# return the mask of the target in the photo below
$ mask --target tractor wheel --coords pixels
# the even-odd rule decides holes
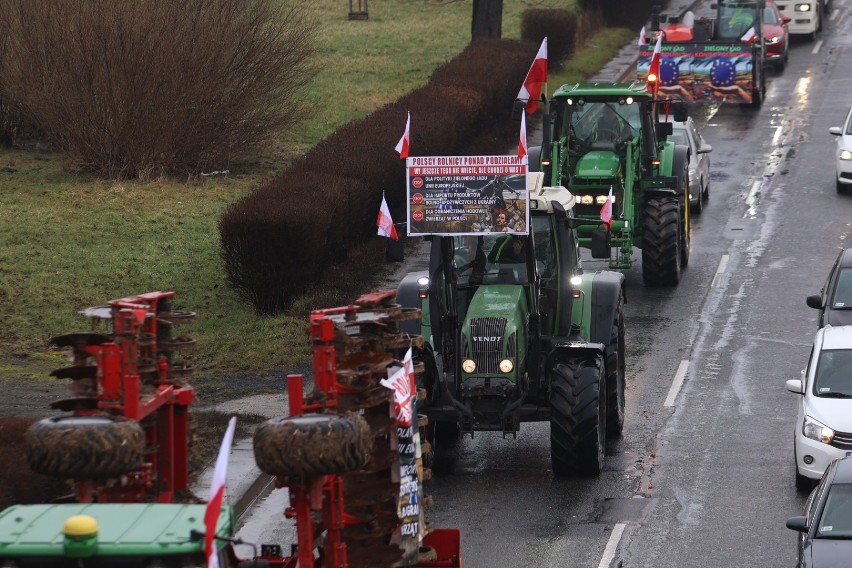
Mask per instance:
[[[30,468],[37,473],[56,477],[72,479],[103,479],[114,478],[137,469],[141,466],[145,449],[145,432],[137,422],[105,416],[61,416],[44,419],[33,424],[26,434],[26,455]]]
[[[664,197],[648,200],[644,209],[643,224],[642,270],[643,274],[643,281],[646,286],[673,286],[679,283],[681,272],[681,232],[680,206],[677,198]]]
[[[370,461],[372,449],[372,437],[366,421],[357,415],[306,414],[301,416],[273,418],[260,425],[255,432],[253,442],[255,461],[261,470],[271,475],[299,478],[306,478],[328,474],[341,474],[364,467]]]
[[[596,475],[602,471],[605,451],[607,407],[606,400],[606,382],[603,376],[603,360],[599,356],[592,359],[568,362],[557,359],[551,371],[551,457],[554,474],[558,476],[581,475]]]
[[[607,359],[607,379],[606,383],[607,401],[607,434],[614,437],[621,435],[624,423],[625,403],[625,328],[623,312],[623,296],[620,296],[615,318],[612,328],[610,350]]]

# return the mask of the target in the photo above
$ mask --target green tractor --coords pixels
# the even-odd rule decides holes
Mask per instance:
[[[427,392],[420,411],[428,416],[427,438],[440,455],[441,444],[478,431],[496,431],[515,438],[522,422],[550,421],[551,464],[555,475],[594,475],[602,470],[607,434],[619,436],[623,428],[625,398],[624,275],[613,271],[582,273],[576,227],[585,223],[574,216],[575,197],[563,187],[543,187],[544,174],[530,173],[529,234],[431,235],[430,270],[408,274],[398,286],[397,299],[402,306],[422,308],[422,318],[402,324],[406,331],[423,336],[426,342],[414,357],[422,362],[424,371],[418,374],[419,386]]]
[[[645,83],[567,84],[558,89],[546,104],[543,123],[543,146],[530,149],[530,169],[539,168],[545,175],[546,184],[565,187],[576,197],[575,216],[580,219],[599,222],[578,226],[580,246],[591,249],[593,258],[609,258],[609,268],[622,269],[631,267],[634,259],[633,247],[641,248],[643,281],[646,286],[676,286],[689,259],[690,235],[688,172],[688,149],[665,140],[673,129],[668,117],[676,121],[686,121],[686,105],[680,101],[658,101],[647,89]],[[612,198],[612,219],[608,228],[601,222],[601,210],[611,194]]]

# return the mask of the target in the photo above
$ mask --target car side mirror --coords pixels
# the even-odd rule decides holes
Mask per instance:
[[[806,302],[807,306],[816,309],[822,309],[822,296],[818,294],[816,295],[810,295],[806,297]]]
[[[712,145],[704,143],[698,150],[698,153],[711,153],[712,151]]]
[[[796,394],[803,394],[803,383],[801,379],[790,379],[785,382],[785,387],[787,390]]]
[[[799,532],[807,532],[808,528],[807,522],[807,518],[804,516],[797,516],[789,518],[786,522],[786,528]]]
[[[791,17],[783,16],[782,18],[783,24],[781,25],[785,25],[789,23],[792,19]]]
[[[841,136],[842,135],[842,131],[840,127],[830,127],[829,130],[830,134],[837,136]]]

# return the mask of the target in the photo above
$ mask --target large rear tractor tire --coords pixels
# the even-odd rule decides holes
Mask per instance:
[[[26,436],[26,455],[30,468],[37,473],[68,479],[105,479],[114,478],[135,470],[141,466],[145,449],[145,434],[143,428],[135,421],[119,419],[109,416],[60,416],[40,420],[30,427]]]
[[[255,460],[259,468],[267,474],[297,478],[306,478],[329,474],[341,474],[362,468],[370,461],[372,446],[372,436],[366,421],[358,415],[307,414],[298,416],[273,418],[260,425],[255,432],[253,442]]]
[[[625,328],[623,312],[623,295],[619,300],[611,334],[611,341],[607,361],[607,379],[606,383],[607,401],[607,435],[615,437],[620,436],[623,430],[625,411],[625,392],[626,388],[625,371]]]
[[[557,359],[551,371],[551,458],[554,474],[558,476],[595,475],[601,472],[604,462],[606,435],[607,403],[603,358],[598,356],[591,359],[567,362]]]
[[[645,206],[643,218],[643,230],[642,263],[643,282],[647,286],[673,286],[678,284],[681,274],[681,230],[680,207],[678,199],[673,197],[649,199]]]

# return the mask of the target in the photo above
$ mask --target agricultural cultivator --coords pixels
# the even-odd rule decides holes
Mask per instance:
[[[51,405],[70,414],[38,421],[27,433],[27,458],[33,471],[70,480],[74,488],[74,503],[17,505],[0,512],[0,566],[31,567],[115,566],[148,568],[205,566],[204,537],[210,510],[188,491],[189,407],[196,391],[186,381],[194,366],[179,356],[194,345],[193,339],[175,334],[176,325],[193,321],[196,314],[172,309],[174,292],[154,292],[109,302],[107,306],[84,310],[89,318],[112,321],[112,331],[73,333],[52,338],[53,345],[70,348],[74,365],[52,372],[54,377],[71,380],[71,396]],[[430,451],[419,444],[419,434],[427,422],[414,411],[417,396],[414,374],[422,370],[400,356],[422,339],[404,335],[396,324],[421,315],[393,304],[393,292],[364,296],[353,306],[315,312],[311,319],[314,355],[315,390],[306,398],[302,394],[302,376],[288,376],[291,416],[262,423],[255,435],[256,460],[261,469],[276,476],[279,487],[288,487],[291,504],[284,516],[296,520],[298,540],[291,556],[283,556],[280,545],[262,545],[251,560],[241,560],[235,550],[236,517],[231,506],[211,513],[219,567],[309,567],[460,566],[458,530],[433,530],[424,520],[423,509],[428,503],[421,483],[430,476],[422,458]]]
[[[422,346],[423,338],[402,333],[398,323],[419,319],[419,309],[404,309],[394,302],[393,291],[364,295],[352,306],[312,312],[310,330],[314,347],[313,366],[315,389],[303,400],[301,375],[288,376],[290,417],[269,420],[257,429],[254,440],[255,458],[261,470],[276,476],[277,486],[288,487],[291,505],[284,514],[296,520],[298,544],[294,558],[300,567],[321,566],[389,567],[394,566],[461,566],[459,531],[451,529],[433,529],[424,519],[424,509],[432,500],[423,493],[423,481],[430,478],[430,470],[423,466],[431,451],[428,445],[420,442],[421,431],[427,427],[428,419],[414,412],[424,393],[417,390],[415,375],[424,369],[403,355],[413,346]]]

